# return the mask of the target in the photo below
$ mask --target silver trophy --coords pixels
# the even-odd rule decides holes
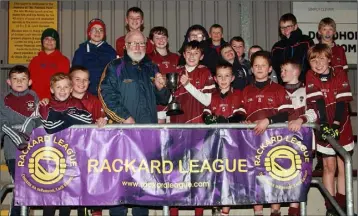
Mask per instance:
[[[172,100],[171,101],[168,105],[168,111],[166,112],[167,116],[179,115],[184,113],[182,109],[181,110],[181,106],[174,95],[174,94],[178,87],[178,82],[179,74],[175,72],[171,72],[166,74],[167,81],[167,85],[166,86],[171,93],[172,96]]]

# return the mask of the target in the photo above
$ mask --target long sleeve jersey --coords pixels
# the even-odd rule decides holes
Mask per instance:
[[[40,125],[36,111],[36,105],[39,101],[37,96],[35,92],[31,90],[27,90],[23,92],[16,92],[11,90],[9,93],[1,97],[0,104],[0,126],[1,130],[0,132],[1,136],[5,134],[4,141],[4,155],[7,160],[16,158],[16,153],[17,147],[15,146],[26,142],[26,138],[20,134],[22,133],[27,135],[27,136],[31,134],[32,130],[36,127]]]
[[[46,132],[50,134],[58,132],[67,128],[73,125],[84,124],[92,124],[92,115],[86,110],[84,106],[79,99],[74,98],[70,97],[65,101],[58,101],[52,98],[50,100],[49,104],[45,106],[40,106],[39,111],[41,116],[41,120],[46,131]]]

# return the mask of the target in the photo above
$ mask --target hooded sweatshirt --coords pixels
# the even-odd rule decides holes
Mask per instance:
[[[30,61],[29,66],[30,76],[33,82],[32,85],[32,90],[36,92],[40,100],[44,98],[51,98],[50,85],[50,79],[52,75],[58,72],[69,73],[70,63],[68,58],[63,55],[60,51],[56,49],[55,51],[50,54],[46,54],[44,51],[40,51],[37,56],[36,56]]]
[[[216,70],[216,66],[219,56],[217,53],[216,49],[212,48],[208,40],[209,39],[209,35],[205,28],[203,26],[199,25],[192,25],[187,31],[182,46],[178,52],[181,54],[178,65],[185,65],[186,63],[183,54],[184,50],[184,46],[189,42],[189,33],[194,29],[200,29],[203,33],[206,39],[206,40],[201,41],[200,44],[204,51],[204,56],[202,60],[201,59],[200,64],[205,65],[211,72],[214,76]]]

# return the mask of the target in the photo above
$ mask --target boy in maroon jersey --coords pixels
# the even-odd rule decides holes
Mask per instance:
[[[73,86],[72,96],[78,99],[80,99],[83,104],[87,110],[87,111],[91,113],[92,115],[93,122],[95,122],[99,127],[103,127],[107,122],[105,113],[102,108],[102,104],[101,103],[97,97],[87,92],[89,84],[89,71],[85,67],[79,66],[75,66],[70,69],[70,71],[69,75],[70,75]]]
[[[126,15],[126,28],[127,32],[138,30],[142,32],[144,29],[144,14],[142,10],[140,8],[136,7],[132,7],[127,10]],[[125,39],[126,35],[119,37],[116,41],[116,47],[117,57],[122,57],[124,56],[125,46]],[[153,52],[154,46],[147,37],[146,44],[146,54],[151,54],[149,53]]]
[[[184,112],[185,113],[181,115],[171,116],[170,121],[173,123],[203,123],[202,116],[204,107],[209,105],[211,101],[211,94],[215,89],[214,81],[208,68],[202,65],[199,65],[199,61],[203,58],[203,52],[199,42],[197,41],[192,41],[185,45],[183,55],[186,61],[186,65],[178,68],[180,76],[180,82],[178,88],[175,92],[175,96],[182,107],[181,107]]]
[[[200,45],[200,42],[194,40],[186,44],[184,47],[183,55],[186,61],[186,65],[178,68],[180,76],[180,82],[177,89],[174,94],[177,100],[181,105],[184,114],[170,117],[170,123],[203,123],[202,115],[204,107],[209,105],[211,101],[211,94],[215,87],[214,82],[209,69],[204,66],[198,64],[203,57],[203,50]],[[170,208],[170,216],[178,216],[178,208]],[[195,208],[195,216],[202,216],[204,209],[202,208]]]
[[[235,90],[230,86],[235,77],[234,77],[231,64],[227,62],[222,62],[217,65],[216,74],[214,79],[218,85],[219,90],[212,93],[212,97],[210,105],[205,108],[203,112],[203,119],[206,124],[219,123],[237,123],[245,120],[245,116],[240,113],[241,107],[242,94],[240,90]],[[229,212],[230,208],[228,208],[225,212]]]
[[[281,78],[285,84],[284,86],[287,92],[291,99],[294,110],[289,117],[288,129],[294,132],[300,131],[302,124],[309,122],[310,123],[316,122],[317,117],[316,112],[312,109],[308,109],[306,101],[307,96],[306,95],[306,89],[305,84],[299,81],[299,76],[301,72],[300,64],[293,60],[285,60],[281,66]],[[288,216],[300,216],[299,203],[291,203],[288,212]]]
[[[148,55],[151,60],[158,65],[159,72],[164,75],[171,72],[175,72],[178,62],[180,56],[175,53],[169,52],[168,35],[168,30],[164,27],[160,26],[156,26],[151,29],[149,36],[150,40],[153,41],[155,48],[152,53]],[[166,123],[166,114],[164,110],[166,106],[157,105],[158,115],[158,123]]]
[[[335,21],[331,18],[330,17],[326,17],[321,20],[318,27],[318,38],[320,39],[320,43],[326,44],[331,48],[332,52],[332,56],[330,64],[330,66],[334,68],[339,67],[347,72],[348,72],[348,67],[345,52],[342,46],[337,45],[334,41],[334,36],[336,33],[336,25]]]
[[[255,78],[254,82],[243,89],[243,105],[244,113],[246,113],[246,121],[257,123],[253,131],[258,135],[263,134],[269,124],[271,124],[288,121],[289,114],[293,111],[293,107],[286,91],[283,86],[275,83],[269,79],[269,74],[272,69],[270,57],[270,53],[263,51],[258,51],[252,55],[251,65],[253,74]],[[280,204],[271,204],[271,215],[281,215],[280,210]],[[263,205],[254,205],[254,215],[263,215]]]
[[[311,103],[319,114],[318,122],[321,126],[321,131],[322,135],[320,140],[317,140],[317,150],[323,154],[323,183],[332,196],[334,196],[340,206],[345,210],[346,203],[345,192],[345,183],[344,162],[341,158],[337,156],[335,151],[327,141],[325,141],[325,136],[329,134],[336,139],[343,148],[348,152],[352,152],[354,148],[353,134],[348,109],[349,102],[353,100],[348,79],[347,74],[343,72],[343,68],[338,67],[334,68],[330,67],[332,55],[332,51],[328,45],[324,44],[318,44],[308,50],[308,58],[311,68],[308,72],[306,77],[307,91],[307,103]],[[327,215],[338,215],[327,199],[326,201]],[[337,193],[335,191],[335,185],[334,183],[337,166],[338,164]],[[333,130],[333,133],[329,132]]]
[[[237,123],[245,120],[245,115],[242,114],[243,111],[241,107],[242,95],[241,90],[234,90],[231,86],[232,81],[233,83],[234,78],[232,66],[229,62],[220,62],[216,68],[216,74],[214,79],[218,85],[219,89],[213,93],[210,105],[204,109],[203,114],[203,119],[205,124],[222,123]],[[229,215],[230,207],[223,207],[221,211],[221,215],[224,216]]]
[[[343,48],[335,43],[334,40],[334,36],[336,33],[336,24],[334,20],[328,17],[326,17],[321,20],[318,26],[318,36],[317,36],[320,42],[321,43],[326,44],[331,48],[332,52],[332,56],[330,64],[330,66],[334,68],[339,67],[347,72],[348,72],[348,67],[345,52]],[[322,154],[319,151],[317,154],[317,164],[315,170],[323,170]]]

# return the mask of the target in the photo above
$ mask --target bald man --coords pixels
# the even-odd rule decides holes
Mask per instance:
[[[128,33],[125,38],[126,51],[123,57],[112,61],[108,64],[103,73],[100,81],[98,93],[101,102],[108,117],[110,122],[131,124],[138,123],[146,123],[153,124],[157,123],[157,113],[156,104],[166,105],[169,99],[170,95],[169,91],[165,87],[165,80],[159,72],[157,67],[146,55],[146,39],[140,31],[135,30]],[[110,209],[110,215],[114,216],[123,216],[127,215],[127,208],[122,205]],[[147,208],[141,207],[133,207],[132,212],[134,216],[144,216],[149,214]]]

